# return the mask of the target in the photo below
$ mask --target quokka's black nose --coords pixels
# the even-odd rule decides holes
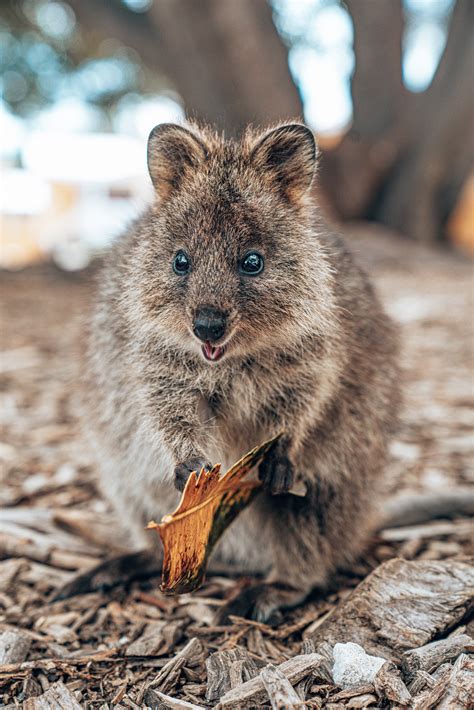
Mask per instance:
[[[203,342],[216,342],[224,335],[226,327],[226,314],[219,310],[209,306],[202,306],[197,309],[193,323],[193,330],[196,336]]]

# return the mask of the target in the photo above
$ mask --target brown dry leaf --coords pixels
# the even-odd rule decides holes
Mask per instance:
[[[148,529],[157,529],[163,544],[164,550],[161,591],[171,593],[183,593],[193,591],[201,585],[204,579],[208,559],[213,548],[224,531],[241,511],[250,503],[259,491],[261,484],[255,480],[244,480],[251,469],[260,463],[271,450],[281,435],[279,434],[249,452],[220,477],[220,464],[215,464],[210,471],[192,472],[187,482],[177,509],[173,513],[163,517],[161,523],[149,522]]]

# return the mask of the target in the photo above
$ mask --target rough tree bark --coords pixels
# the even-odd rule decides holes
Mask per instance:
[[[472,129],[474,116],[474,96],[472,81],[474,66],[474,36],[472,32],[474,21],[474,3],[470,0],[458,0],[454,9],[448,40],[436,75],[429,89],[421,96],[412,122],[407,142],[401,149],[395,168],[382,189],[379,204],[375,206],[374,215],[379,220],[420,241],[428,242],[442,236],[443,228],[454,206],[462,186],[472,169],[474,156],[474,133]]]
[[[337,148],[323,153],[320,176],[321,183],[337,215],[343,219],[365,216],[371,209],[371,203],[381,180],[388,172],[396,160],[398,146],[405,131],[399,119],[407,107],[408,97],[402,81],[402,37],[404,24],[401,0],[394,0],[388,3],[375,3],[370,0],[346,0],[345,4],[353,20],[354,34],[355,69],[351,84],[351,94],[353,105],[353,124]]]
[[[471,29],[474,18],[474,4],[469,0],[457,0],[450,25],[447,43],[431,86],[420,95],[409,94],[403,87],[401,76],[401,47],[403,24],[401,0],[377,4],[367,0],[345,0],[354,23],[356,68],[352,83],[353,110],[354,114],[352,127],[337,148],[324,154],[321,169],[321,185],[340,219],[356,218],[375,219],[417,240],[427,242],[439,240],[443,237],[444,226],[473,165],[474,151],[472,121],[474,114],[474,98],[472,90],[473,53],[474,43]]]

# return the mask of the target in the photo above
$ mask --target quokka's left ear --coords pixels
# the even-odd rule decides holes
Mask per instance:
[[[257,141],[251,153],[251,161],[256,168],[262,171],[263,175],[291,202],[297,201],[309,188],[312,182],[315,172],[317,160],[317,149],[315,139],[310,129],[301,124],[287,124],[274,129],[265,134]]]
[[[178,190],[186,173],[196,169],[206,156],[207,148],[201,137],[194,132],[182,126],[174,124],[159,124],[151,131],[148,141],[148,164],[149,172],[157,194],[163,199],[167,198],[172,192]]]

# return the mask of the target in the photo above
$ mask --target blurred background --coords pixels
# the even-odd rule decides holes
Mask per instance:
[[[335,221],[361,220],[379,223],[399,237],[474,253],[473,102],[473,70],[474,4],[473,0],[170,0],[0,0],[0,30],[2,97],[0,102],[1,220],[2,241],[0,266],[12,270],[49,258],[66,271],[81,270],[152,197],[146,168],[145,151],[147,135],[155,123],[193,118],[212,123],[232,137],[249,123],[261,125],[290,118],[303,118],[317,133],[322,151],[317,192],[325,211]]]
[[[84,317],[89,311],[101,253],[153,196],[145,162],[148,132],[159,122],[198,118],[235,137],[249,122],[258,125],[302,117],[316,132],[322,153],[314,192],[321,208],[339,227],[361,265],[367,269],[388,313],[398,322],[402,339],[401,367],[405,398],[400,428],[390,446],[386,499],[402,490],[443,497],[447,492],[468,503],[474,476],[474,283],[471,257],[474,253],[474,90],[474,0],[4,0],[0,0],[1,99],[0,116],[0,656],[2,629],[17,629],[22,651],[14,660],[51,659],[33,676],[0,674],[0,706],[9,708],[43,692],[58,676],[74,690],[83,707],[140,707],[146,672],[153,678],[159,665],[126,655],[150,620],[177,628],[213,623],[211,609],[194,603],[200,596],[170,607],[154,586],[131,587],[51,604],[51,594],[103,560],[127,550],[125,531],[96,487],[96,463],[80,425],[75,394],[80,381],[80,352],[84,346]],[[416,561],[456,559],[472,551],[472,523],[463,517],[382,531],[338,593],[302,608],[319,625],[369,571],[394,556]],[[254,655],[281,643],[287,658],[288,638],[262,640],[260,628],[233,635]],[[124,659],[70,667],[50,660],[126,648]],[[241,583],[214,577],[204,591],[215,605]],[[209,650],[219,648],[223,638],[196,633]],[[202,705],[192,692],[186,699]]]

